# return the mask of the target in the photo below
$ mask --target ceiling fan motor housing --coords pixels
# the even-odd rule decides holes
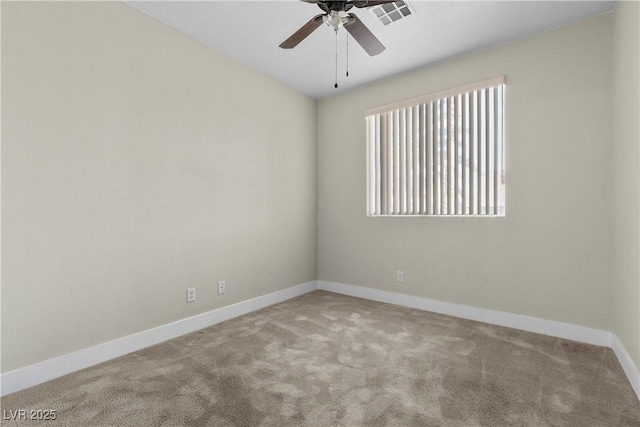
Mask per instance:
[[[317,4],[322,10],[328,13],[334,11],[338,12],[339,11],[347,11],[355,5],[345,1],[319,1]]]

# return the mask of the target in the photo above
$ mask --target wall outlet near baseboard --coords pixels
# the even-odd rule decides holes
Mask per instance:
[[[218,282],[218,295],[226,294],[225,293],[226,289],[226,285],[224,280]]]
[[[397,282],[404,282],[404,272],[402,271],[397,271]]]
[[[195,302],[196,298],[196,289],[194,288],[188,288],[187,290],[186,297],[186,303]]]

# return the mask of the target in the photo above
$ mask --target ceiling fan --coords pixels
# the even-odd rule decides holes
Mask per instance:
[[[308,3],[315,3],[325,13],[317,15],[305,24],[285,41],[278,46],[284,49],[290,49],[296,46],[320,26],[323,22],[334,29],[337,32],[340,27],[344,27],[348,32],[371,57],[379,54],[386,49],[382,44],[355,14],[347,12],[353,7],[360,8],[365,8],[388,3],[392,3],[396,0],[361,0],[339,1],[307,0],[301,0]]]

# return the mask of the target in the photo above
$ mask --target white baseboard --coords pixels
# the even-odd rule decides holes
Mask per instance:
[[[312,281],[234,304],[117,339],[80,350],[8,372],[0,375],[0,396],[4,396],[62,376],[168,340],[257,310],[290,299],[317,289],[317,283]]]
[[[371,300],[399,305],[476,321],[547,335],[600,346],[612,347],[611,332],[586,327],[577,325],[493,310],[479,308],[387,291],[326,281],[318,281],[318,288],[324,290]]]
[[[632,360],[626,349],[616,334],[614,333],[612,337],[612,348],[627,377],[630,381],[631,385],[640,400],[640,372]]]
[[[615,333],[567,323],[531,317],[522,315],[479,308],[398,293],[339,283],[319,280],[318,289],[376,301],[389,303],[422,310],[478,321],[566,339],[574,341],[612,348],[628,379],[640,401],[640,373],[627,351]]]
[[[626,350],[616,335],[611,332],[560,322],[446,302],[398,293],[320,280],[306,283],[224,307],[71,353],[11,371],[0,375],[0,396],[4,396],[62,376],[168,340],[287,300],[318,289],[351,296],[413,308],[557,337],[612,348],[633,388],[640,400],[640,373]]]

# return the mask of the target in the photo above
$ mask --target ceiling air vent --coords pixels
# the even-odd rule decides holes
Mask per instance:
[[[415,13],[414,8],[410,6],[408,2],[400,0],[392,3],[388,3],[372,7],[370,9],[382,24],[387,25],[409,16]]]

